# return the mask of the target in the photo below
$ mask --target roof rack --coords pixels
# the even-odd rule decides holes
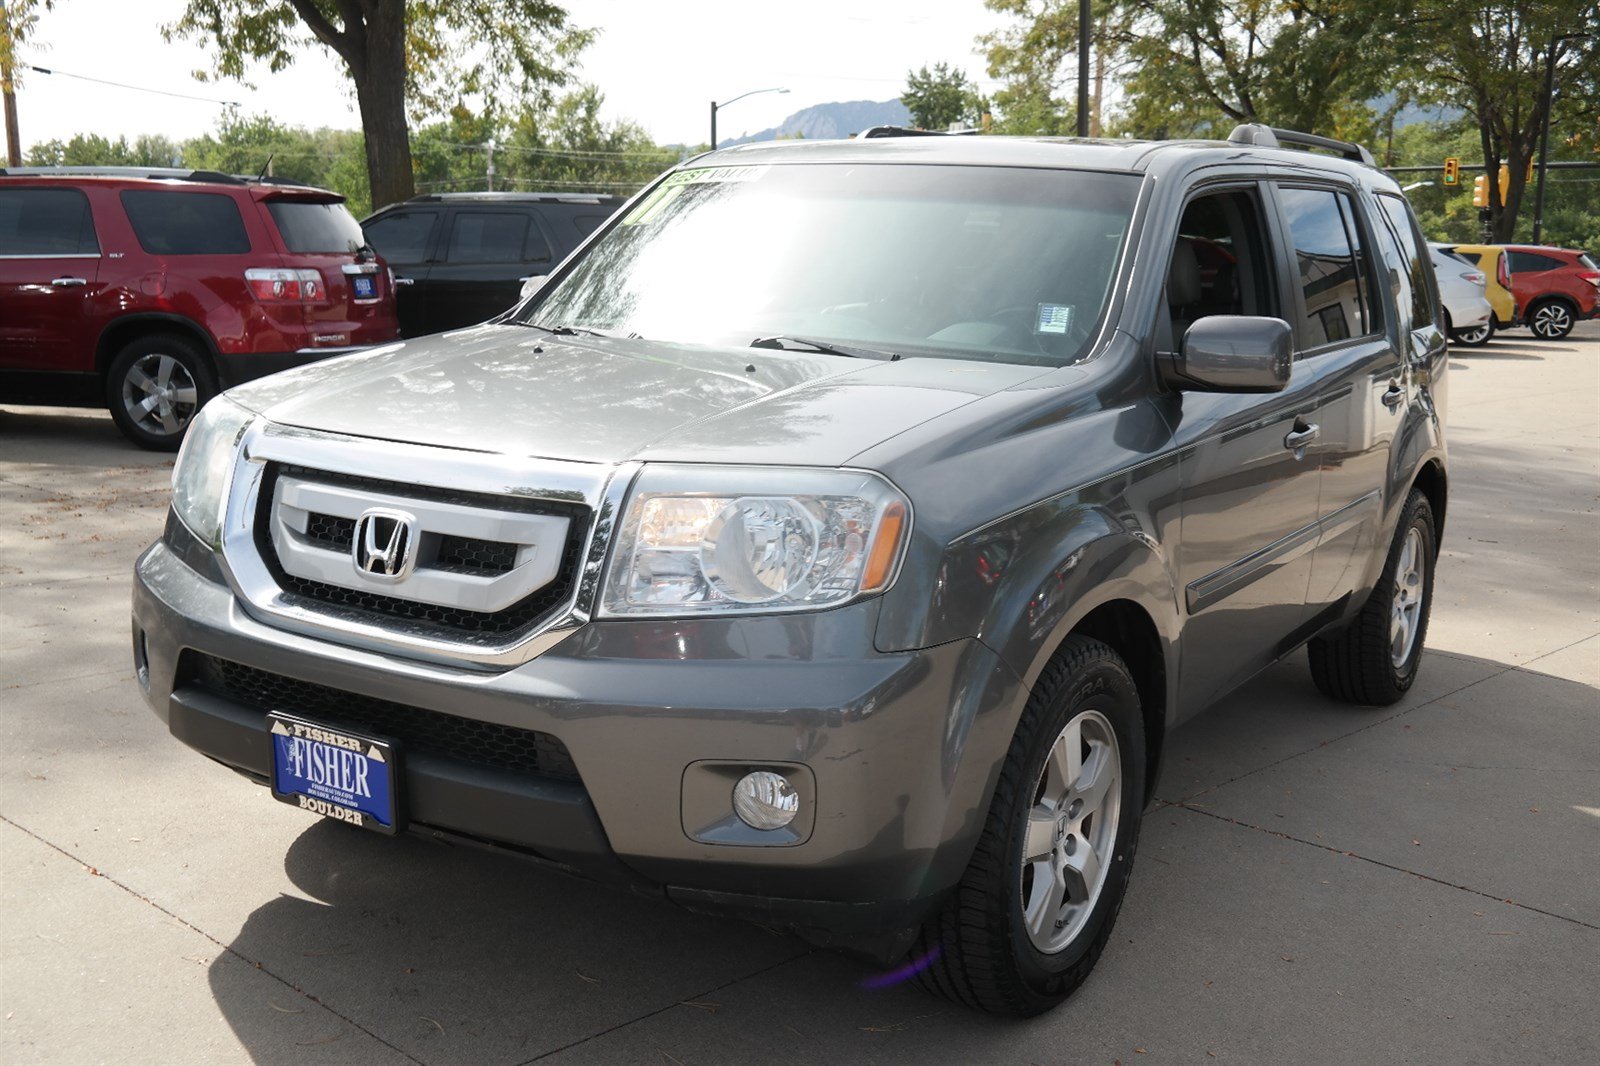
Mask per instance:
[[[1244,123],[1235,127],[1228,137],[1229,143],[1270,148],[1277,148],[1286,144],[1331,151],[1343,158],[1375,167],[1375,160],[1369,151],[1362,145],[1297,131],[1271,127],[1257,123]]]
[[[857,139],[933,136],[961,136],[979,133],[979,130],[944,131],[902,127],[890,125],[877,125],[862,131],[857,135]]]
[[[233,175],[217,171],[171,167],[101,166],[43,166],[0,168],[0,176],[71,177],[112,177],[130,179],[174,180],[236,185],[265,184],[300,187],[309,187],[307,183],[293,179],[274,176]]]

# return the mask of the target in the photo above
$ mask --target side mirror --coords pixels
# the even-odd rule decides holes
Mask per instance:
[[[519,302],[527,298],[539,290],[547,279],[547,275],[532,275],[522,277],[518,279],[521,283],[519,295]]]
[[[1163,373],[1168,385],[1180,391],[1267,393],[1282,391],[1289,383],[1293,358],[1292,329],[1286,321],[1273,317],[1217,315],[1200,318],[1185,333],[1178,353],[1164,357]]]

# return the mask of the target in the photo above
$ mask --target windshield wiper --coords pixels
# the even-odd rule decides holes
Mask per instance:
[[[899,353],[878,349],[853,346],[836,342],[789,335],[756,338],[748,347],[788,351],[794,351],[797,347],[819,352],[857,358],[896,361],[902,358]]]
[[[558,336],[572,336],[580,334],[605,338],[610,338],[611,334],[590,328],[559,325],[554,326],[520,320],[508,320],[513,324],[536,329]]]

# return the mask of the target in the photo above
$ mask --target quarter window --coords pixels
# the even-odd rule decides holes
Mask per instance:
[[[1425,261],[1420,254],[1422,242],[1406,201],[1396,196],[1381,193],[1377,199],[1405,258],[1411,288],[1412,308],[1412,330],[1419,329],[1436,322],[1431,280]]]
[[[79,190],[11,188],[0,190],[0,256],[52,256],[97,254],[99,250],[88,200]]]
[[[219,193],[155,190],[128,190],[121,193],[121,200],[141,246],[148,253],[156,255],[243,254],[250,252],[251,245],[236,203],[231,196]]]
[[[1283,188],[1278,191],[1293,243],[1300,287],[1304,300],[1303,347],[1312,348],[1367,334],[1377,328],[1368,312],[1367,301],[1372,289],[1354,223],[1354,213],[1348,196],[1325,189]]]
[[[390,264],[418,264],[425,261],[430,238],[439,213],[430,211],[403,211],[389,214],[368,223],[364,228],[367,239]]]

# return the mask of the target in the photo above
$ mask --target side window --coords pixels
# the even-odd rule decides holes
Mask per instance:
[[[99,250],[88,200],[80,191],[74,189],[0,188],[0,255],[41,257],[98,254]]]
[[[1167,298],[1171,336],[1160,341],[1164,347],[1175,348],[1190,325],[1204,316],[1223,314],[1278,316],[1279,312],[1259,197],[1254,189],[1232,189],[1198,196],[1185,206],[1168,273]]]
[[[1304,301],[1303,348],[1313,348],[1374,332],[1377,326],[1364,300],[1373,291],[1358,240],[1353,237],[1354,214],[1348,195],[1324,189],[1279,188],[1279,196],[1287,221],[1297,266],[1298,279]]]
[[[1402,198],[1389,194],[1378,194],[1377,199],[1405,258],[1411,288],[1412,306],[1412,330],[1436,323],[1435,300],[1429,266],[1419,253],[1423,243],[1408,205]]]
[[[1517,250],[1510,250],[1507,254],[1510,261],[1509,265],[1512,273],[1534,273],[1563,268],[1566,264],[1551,257]]]
[[[161,255],[219,254],[245,254],[252,249],[238,207],[232,197],[219,193],[155,190],[129,190],[121,193],[121,201],[141,246],[147,253]]]
[[[364,228],[366,238],[385,260],[392,264],[418,264],[425,261],[432,232],[438,218],[437,211],[399,211],[384,216],[369,223]]]
[[[445,260],[453,264],[512,263],[521,261],[530,221],[526,215],[493,212],[459,211],[455,214]]]
[[[527,235],[523,251],[522,260],[528,262],[541,262],[548,261],[553,257],[550,246],[538,224],[531,220],[527,226]]]

